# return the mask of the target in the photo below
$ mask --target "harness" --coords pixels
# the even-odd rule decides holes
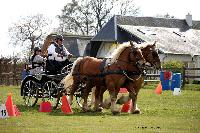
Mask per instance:
[[[117,63],[118,70],[105,70],[106,68],[110,69],[109,68],[111,64],[110,65],[111,58],[106,58],[108,59],[103,59],[103,60],[100,65],[99,67],[100,73],[101,74],[87,74],[81,73],[77,71],[72,73],[72,76],[80,76],[95,77],[103,78],[104,77],[107,75],[115,74],[124,75],[128,78],[127,79],[134,81],[133,80],[131,77],[132,76],[138,76],[140,77],[136,79],[139,79],[142,75],[146,74],[139,68],[139,63],[137,62],[139,62],[138,58],[136,62],[131,61],[119,60],[118,58],[118,61],[130,64],[134,64],[134,65],[138,71],[130,71],[121,69],[121,68]],[[132,49],[130,50],[134,53],[135,52],[134,49]],[[80,63],[78,67],[79,69],[81,63]]]
[[[55,48],[55,52],[64,56],[67,54],[64,52],[64,46],[62,44],[61,47],[60,47],[54,43]]]
[[[100,63],[99,69],[101,73],[99,74],[89,74],[81,73],[78,71],[80,68],[80,64],[82,63],[79,63],[77,67],[78,67],[76,72],[75,70],[72,74],[72,76],[83,76],[95,78],[95,77],[100,78],[102,78],[106,76],[107,75],[116,74],[121,75],[125,75],[127,78],[128,79],[133,81],[133,79],[129,77],[134,76],[139,76],[140,79],[141,75],[145,75],[145,73],[138,68],[136,64],[136,67],[139,71],[140,72],[136,71],[130,71],[121,69],[120,66],[117,65],[118,69],[119,70],[105,70],[105,68],[109,68],[110,66],[110,59],[112,58],[106,58],[108,59],[104,59],[101,64]],[[126,61],[121,60],[117,60],[120,61],[125,62],[127,63],[131,63]]]

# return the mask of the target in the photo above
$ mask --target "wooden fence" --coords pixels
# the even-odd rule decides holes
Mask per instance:
[[[0,61],[0,85],[20,85],[21,81],[21,75],[23,68],[23,63],[17,63],[17,59],[13,58],[15,59],[7,58],[1,58]]]
[[[182,86],[183,86],[187,83],[189,79],[191,79],[195,80],[196,78],[200,78],[200,74],[198,75],[195,74],[195,70],[196,71],[200,70],[200,68],[193,68],[183,67],[182,69],[168,68],[162,68],[161,72],[162,71],[172,71],[177,70],[181,71],[182,79]],[[145,78],[145,82],[156,82],[160,81],[160,71],[157,70],[156,72],[155,69],[153,73],[152,70],[147,70],[147,73]],[[191,71],[193,71],[192,73],[191,75]]]
[[[24,66],[22,62],[22,64],[17,64],[17,59],[13,59],[13,63],[9,63],[11,62],[11,59],[0,59],[0,85],[20,85],[22,79],[21,78],[23,67]],[[184,86],[186,82],[187,84],[188,79],[192,79],[195,80],[195,78],[200,78],[200,68],[192,68],[184,67],[180,69],[170,68],[162,68],[163,71],[174,71],[176,70],[181,71],[182,77],[182,85]],[[145,82],[159,82],[160,80],[160,70],[146,70],[147,73],[145,77]],[[197,71],[199,71],[199,75],[194,73]],[[191,73],[192,71],[192,75]]]

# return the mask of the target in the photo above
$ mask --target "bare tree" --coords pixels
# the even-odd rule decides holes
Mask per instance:
[[[113,6],[117,8],[114,8],[116,16],[117,14],[120,15],[127,15],[136,16],[140,11],[139,7],[136,6],[133,0],[117,0],[117,2],[115,2],[115,6]]]
[[[88,35],[91,34],[92,31],[91,30],[93,26],[92,25],[93,21],[92,16],[91,6],[89,5],[88,0],[83,0],[80,2],[77,1],[79,0],[72,0],[72,3],[68,3],[64,8],[62,11],[62,14],[57,17],[60,19],[60,31],[62,32],[75,33],[84,35]]]
[[[164,15],[158,14],[157,13],[156,17],[165,18],[175,18],[175,16],[171,15],[169,15],[168,13]]]
[[[114,2],[117,0],[92,0],[90,1],[93,11],[94,9],[94,13],[96,24],[96,32],[98,32],[103,26],[111,16],[111,14],[110,13],[114,6]]]
[[[23,46],[27,51],[28,49],[29,56],[33,51],[34,47],[39,45],[40,42],[43,41],[44,36],[46,33],[48,25],[52,22],[41,14],[37,14],[37,15],[28,16],[21,19],[17,22],[12,25],[8,30],[9,30],[9,34],[11,39],[10,38],[10,43],[15,46]]]
[[[94,34],[94,33],[99,31],[108,20],[110,18],[114,15],[135,15],[139,12],[139,8],[137,8],[134,4],[132,0],[72,0],[72,3],[68,3],[64,8],[62,11],[62,13],[59,17],[60,22],[60,26],[59,28],[61,32],[65,32],[76,33],[85,35]]]

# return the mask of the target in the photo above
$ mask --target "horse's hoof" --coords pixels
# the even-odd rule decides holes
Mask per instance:
[[[91,112],[91,110],[82,110],[84,113],[89,112]]]
[[[141,113],[140,109],[137,109],[133,111],[132,114],[141,114]]]
[[[54,107],[55,110],[61,109],[61,106],[57,107],[56,108]]]
[[[90,112],[92,111],[88,108],[82,108],[82,111],[85,112]]]
[[[104,103],[101,105],[103,108],[109,109],[111,105],[111,101],[109,99],[105,99]]]
[[[102,112],[103,108],[101,107],[97,107],[99,108],[95,108],[94,111],[97,112]]]
[[[113,111],[112,113],[113,115],[117,115],[121,113],[118,111]]]

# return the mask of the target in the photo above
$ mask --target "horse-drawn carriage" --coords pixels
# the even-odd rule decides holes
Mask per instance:
[[[39,98],[42,98],[43,102],[47,100],[51,102],[53,107],[56,108],[57,108],[60,103],[60,99],[62,96],[63,95],[68,95],[68,92],[65,91],[61,82],[61,81],[70,71],[73,64],[74,63],[72,63],[62,68],[60,73],[53,75],[48,73],[44,67],[44,72],[40,73],[41,74],[31,75],[29,74],[25,76],[26,77],[22,80],[21,87],[21,97],[22,95],[26,106],[35,106],[38,101]],[[74,95],[79,106],[82,106],[82,89],[81,84],[78,89],[74,94]]]
[[[101,106],[103,98],[103,93],[107,90],[109,91],[111,102],[111,110],[113,114],[119,113],[119,111],[115,109],[117,97],[121,86],[127,88],[129,95],[129,99],[132,99],[132,104],[131,113],[140,113],[140,111],[137,107],[137,96],[141,88],[144,81],[143,72],[147,67],[156,69],[160,69],[161,65],[159,57],[157,52],[155,48],[155,44],[146,44],[139,46],[130,41],[130,43],[125,43],[116,49],[113,53],[112,58],[105,60],[95,58],[91,57],[79,58],[73,63],[72,71],[70,68],[72,67],[66,67],[67,71],[60,74],[54,75],[43,74],[37,75],[28,76],[23,80],[21,90],[21,94],[24,98],[27,105],[34,106],[37,102],[38,98],[49,99],[47,100],[55,101],[53,106],[57,107],[60,101],[60,97],[64,94],[69,95],[69,101],[73,100],[73,96],[75,96],[77,101],[84,111],[89,111],[88,101],[88,97],[90,92],[93,87],[96,87],[95,95],[94,110],[101,111]],[[79,101],[83,98],[83,104]],[[60,83],[61,79],[64,85]],[[62,80],[63,76],[65,78]]]

